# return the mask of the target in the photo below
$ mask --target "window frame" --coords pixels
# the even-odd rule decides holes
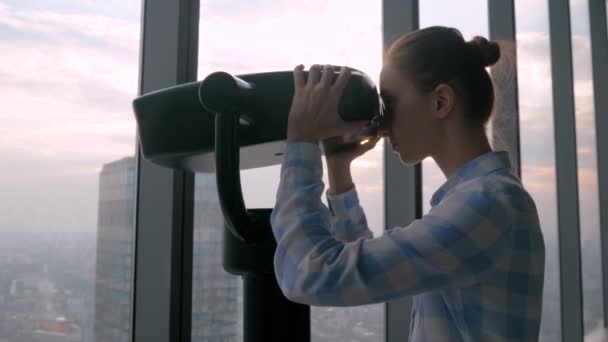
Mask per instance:
[[[169,169],[154,164],[142,158],[139,137],[137,143],[136,164],[137,180],[134,248],[135,252],[132,303],[132,340],[136,342],[153,341],[191,341],[192,265],[193,231],[194,173]],[[139,86],[138,95],[183,83],[195,81],[197,76],[199,0],[142,0]]]
[[[172,170],[152,164],[142,158],[138,139],[136,158],[136,185],[133,273],[132,316],[132,340],[136,342],[151,341],[190,341],[191,331],[194,173]],[[562,341],[583,341],[581,263],[578,197],[568,194],[578,194],[576,145],[569,10],[568,0],[549,1],[549,24],[553,85],[554,129],[558,199]],[[142,0],[140,58],[139,94],[196,80],[198,63],[199,0]],[[600,133],[608,131],[608,117],[599,114],[608,112],[608,99],[598,90],[608,88],[608,68],[602,61],[608,59],[608,43],[606,39],[606,3],[602,1],[589,1],[598,165],[599,189],[608,189],[608,136]],[[403,166],[385,143],[384,150],[384,170],[385,230],[411,221],[422,215],[422,180],[421,165]],[[402,34],[419,28],[419,0],[382,0],[383,49]],[[514,80],[505,91],[516,94],[498,110],[517,114],[507,125],[493,125],[493,132],[501,135],[517,172],[521,176],[517,84]],[[515,30],[514,1],[488,1],[490,39],[508,41],[516,45]],[[386,341],[395,341],[408,339],[411,297],[386,303]],[[608,260],[608,191],[600,191],[600,214],[603,260]],[[603,262],[604,314],[608,313],[608,263]],[[517,72],[516,58],[512,60],[515,77]]]

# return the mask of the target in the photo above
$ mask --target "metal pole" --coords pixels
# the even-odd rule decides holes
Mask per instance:
[[[602,0],[589,0],[589,14],[593,80],[596,135],[597,173],[599,189],[599,200],[601,247],[603,279],[603,292],[604,326],[608,328],[608,281],[608,97],[605,93],[608,89],[608,38],[606,12],[606,2]]]
[[[406,225],[422,216],[422,177],[421,164],[410,166],[403,165],[393,152],[391,146],[384,143],[384,177],[385,229]],[[383,46],[385,51],[397,38],[406,33],[419,29],[419,8],[417,0],[382,0],[383,10],[382,14],[383,20]],[[388,302],[386,306],[386,338],[388,342],[407,341],[409,337],[410,317],[412,305],[412,297],[405,298]]]
[[[565,342],[583,341],[582,290],[579,213],[576,138],[572,59],[569,2],[565,0],[549,0],[549,17],[553,92],[554,128],[558,213],[558,228],[560,271],[562,338]]]
[[[132,339],[136,342],[163,341],[191,341],[191,307],[194,180],[193,173],[167,169],[144,160],[138,147],[137,158],[136,227],[135,232],[134,282],[132,299],[133,317]],[[144,93],[195,80],[197,76],[198,30],[199,0],[181,0],[168,2],[161,0],[144,0],[142,6],[142,26],[141,30],[139,95]]]

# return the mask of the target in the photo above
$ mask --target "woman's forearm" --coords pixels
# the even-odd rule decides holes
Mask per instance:
[[[335,195],[343,193],[351,189],[354,185],[351,174],[350,167],[350,163],[341,162],[328,159],[327,162],[328,169],[329,187],[329,194]]]

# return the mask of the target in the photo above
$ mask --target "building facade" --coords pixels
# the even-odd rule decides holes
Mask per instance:
[[[133,242],[135,184],[134,183],[135,165],[134,158],[128,157],[104,165],[100,174],[99,191],[96,271],[95,292],[95,316],[94,330],[95,342],[129,342],[131,337],[131,313]]]
[[[131,337],[131,309],[130,305],[132,292],[133,236],[135,186],[134,182],[135,166],[135,158],[127,157],[104,165],[100,174],[99,195],[95,300],[95,321],[94,328],[95,342],[129,342]],[[194,228],[192,314],[192,342],[236,342],[242,340],[242,281],[240,277],[228,274],[223,268],[222,263],[223,219],[217,198],[215,175],[198,174],[196,178]]]

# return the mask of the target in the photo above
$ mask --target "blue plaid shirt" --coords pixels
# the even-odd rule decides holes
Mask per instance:
[[[320,201],[323,190],[321,152],[318,144],[287,142],[276,201],[271,217],[271,224],[277,243],[274,264],[277,280],[284,295],[292,301],[315,306],[351,306],[385,302],[413,294],[413,308],[411,314],[410,341],[530,341],[538,339],[542,302],[544,271],[544,245],[534,201],[511,172],[507,152],[490,152],[466,163],[437,190],[432,199],[429,213],[405,227],[393,227],[374,239],[359,201],[355,187],[344,193],[333,196],[326,192],[329,208]]]

